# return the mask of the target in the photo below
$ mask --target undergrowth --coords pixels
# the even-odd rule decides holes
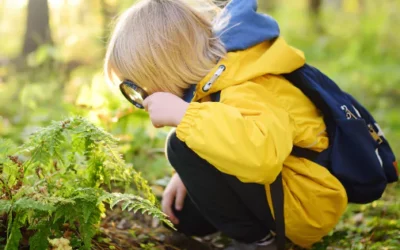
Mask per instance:
[[[130,166],[125,163],[116,149],[117,141],[108,133],[93,125],[83,118],[72,118],[59,122],[55,122],[33,134],[28,141],[21,146],[16,146],[10,141],[0,139],[0,189],[3,193],[0,197],[0,232],[7,232],[0,236],[0,244],[7,250],[19,249],[23,243],[23,239],[29,239],[28,245],[32,250],[48,249],[50,242],[54,246],[55,239],[63,239],[68,236],[71,248],[78,249],[90,249],[92,239],[96,233],[107,203],[112,209],[117,203],[121,203],[122,209],[138,211],[151,215],[170,225],[170,223],[159,209],[154,196],[146,180]],[[117,187],[122,193],[111,193],[112,187]]]

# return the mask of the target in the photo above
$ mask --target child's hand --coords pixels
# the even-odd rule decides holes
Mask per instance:
[[[187,192],[186,188],[180,178],[178,174],[175,173],[172,177],[163,194],[162,203],[162,209],[164,213],[168,216],[172,223],[176,225],[179,224],[179,220],[174,213],[172,208],[174,205],[175,209],[175,210],[180,211],[183,209],[185,197],[186,197]]]
[[[158,128],[166,126],[171,126],[175,127],[179,125],[189,105],[189,104],[180,98],[170,93],[162,92],[158,92],[153,94],[145,99],[143,104],[147,112],[149,112],[150,118],[154,126]]]

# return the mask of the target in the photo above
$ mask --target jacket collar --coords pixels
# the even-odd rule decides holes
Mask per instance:
[[[255,78],[269,74],[279,75],[282,74],[289,73],[304,65],[305,61],[304,54],[300,51],[289,46],[287,44],[283,38],[277,38],[276,40],[264,42],[245,50],[241,51],[227,53],[226,57],[220,60],[218,64],[197,84],[192,101],[197,101],[210,94],[220,91],[225,88],[246,82]]]

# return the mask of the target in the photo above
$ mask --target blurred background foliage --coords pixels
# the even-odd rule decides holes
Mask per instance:
[[[169,175],[170,169],[163,155],[163,142],[168,131],[153,129],[145,113],[135,109],[121,97],[119,93],[105,84],[102,73],[102,64],[107,40],[116,16],[136,1],[130,0],[0,0],[0,136],[11,139],[18,144],[24,142],[31,133],[41,126],[49,125],[50,121],[78,115],[86,117],[94,123],[101,126],[120,139],[120,148],[127,162],[132,163],[152,184]],[[379,122],[396,153],[400,155],[400,47],[400,0],[259,0],[261,10],[267,12],[279,21],[283,36],[294,46],[304,51],[309,62],[331,76],[342,88],[355,96],[372,112]],[[321,249],[332,243],[357,249],[400,246],[399,188],[394,186],[389,189],[383,200],[366,206],[351,206],[339,227],[325,242]],[[354,215],[360,220],[360,213],[363,221],[354,222]]]

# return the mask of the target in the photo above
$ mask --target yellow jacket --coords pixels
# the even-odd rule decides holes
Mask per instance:
[[[247,182],[264,184],[271,210],[273,210],[270,197],[269,186],[281,171],[283,175],[286,235],[291,241],[303,247],[309,247],[331,231],[338,221],[347,206],[347,197],[343,186],[327,169],[307,160],[290,156],[293,145],[321,151],[327,148],[328,140],[323,119],[318,110],[304,94],[279,74],[289,73],[305,64],[304,53],[287,45],[283,38],[279,38],[274,41],[267,41],[246,50],[228,53],[198,85],[193,99],[184,117],[176,131],[178,138],[184,142],[201,157],[213,165],[222,172],[236,176],[243,182]],[[210,80],[221,64],[227,68],[207,92],[202,87]],[[209,94],[221,91],[220,103],[210,102]]]

